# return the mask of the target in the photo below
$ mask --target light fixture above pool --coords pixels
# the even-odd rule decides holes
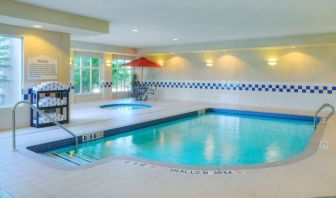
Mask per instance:
[[[213,63],[206,63],[207,68],[208,67],[212,67],[213,65]]]
[[[171,39],[174,41],[178,41],[180,39],[176,38]]]
[[[139,32],[139,30],[137,29],[133,29],[130,31],[135,32]]]
[[[270,59],[268,60],[267,61],[268,65],[273,66],[277,65],[279,61],[275,59]]]
[[[33,25],[34,28],[42,28],[44,26],[40,25]]]
[[[111,62],[106,61],[108,62],[105,63],[106,67],[111,67],[112,63],[111,65]]]

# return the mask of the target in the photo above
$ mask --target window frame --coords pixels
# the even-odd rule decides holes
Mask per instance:
[[[76,61],[76,58],[79,58],[79,65],[77,68],[76,63],[77,62],[74,62],[73,71],[74,69],[73,74],[74,84],[75,86],[75,80],[74,78],[76,69],[79,69],[79,86],[80,88],[78,93],[75,92],[75,95],[88,95],[101,94],[100,90],[101,76],[102,61],[100,57],[92,57],[80,56],[76,56],[75,59]],[[92,75],[92,74],[94,70],[98,70],[99,76],[99,83],[98,88],[99,86],[99,92],[93,92]],[[90,77],[89,82],[89,92],[83,92],[83,70],[89,70],[89,75]],[[82,60],[83,58],[88,58],[90,61],[90,63],[89,67],[85,66],[84,65]],[[92,60],[93,59],[97,59],[99,60],[99,64],[98,67],[93,67]]]
[[[119,65],[118,62],[120,61],[124,62],[121,64],[123,64],[127,63],[131,61],[130,59],[124,59],[118,58],[120,59],[114,59],[112,62],[112,67],[111,71],[112,79],[112,85],[111,89],[112,93],[124,93],[131,92],[131,87],[127,90],[125,89],[126,81],[124,77],[122,80],[119,80],[118,75],[119,77],[119,71],[121,70],[125,72],[127,71],[131,71],[131,80],[134,73],[134,68],[132,67],[124,67]],[[113,71],[116,71],[116,75],[117,79],[115,80],[113,76]],[[121,81],[121,86],[122,88],[120,90],[118,86]],[[114,69],[113,66],[115,63],[116,67]],[[125,73],[124,74],[125,76]]]

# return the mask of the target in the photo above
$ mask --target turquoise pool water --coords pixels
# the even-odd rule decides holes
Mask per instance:
[[[165,163],[198,166],[248,165],[279,161],[296,155],[303,151],[309,142],[314,132],[312,122],[306,121],[264,117],[223,114],[211,112],[201,116],[193,116],[117,135],[81,144],[78,151],[78,156],[89,156],[95,159],[100,159],[112,156],[121,156],[141,158]],[[52,151],[61,154],[71,151],[72,147]]]
[[[101,108],[104,108],[116,110],[133,110],[148,109],[152,107],[151,105],[143,104],[132,104],[127,103],[123,104],[110,104],[101,106]]]

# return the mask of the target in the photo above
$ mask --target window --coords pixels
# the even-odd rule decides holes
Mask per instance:
[[[14,38],[10,37],[0,36],[0,107],[12,105],[20,99],[21,95],[21,84],[22,62],[22,38]]]
[[[100,69],[101,61],[99,58],[93,57],[95,58],[85,57],[75,57],[74,64],[74,83],[75,93],[77,94],[98,93],[100,92]]]
[[[131,91],[132,77],[133,72],[132,67],[125,66],[121,66],[124,64],[130,62],[129,60],[117,59],[112,61],[112,92],[124,92]]]

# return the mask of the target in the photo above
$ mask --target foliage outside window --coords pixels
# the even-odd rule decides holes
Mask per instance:
[[[124,92],[131,91],[132,85],[132,74],[133,72],[132,67],[126,66],[121,66],[124,64],[130,62],[129,60],[117,59],[112,61],[112,92]]]
[[[93,57],[75,57],[74,64],[74,83],[75,93],[78,94],[99,93],[100,91],[100,69],[101,61],[99,58]]]
[[[0,36],[0,106],[11,105],[20,99],[21,93],[20,95],[21,89],[21,78],[22,50],[22,41],[20,38],[16,38]]]

